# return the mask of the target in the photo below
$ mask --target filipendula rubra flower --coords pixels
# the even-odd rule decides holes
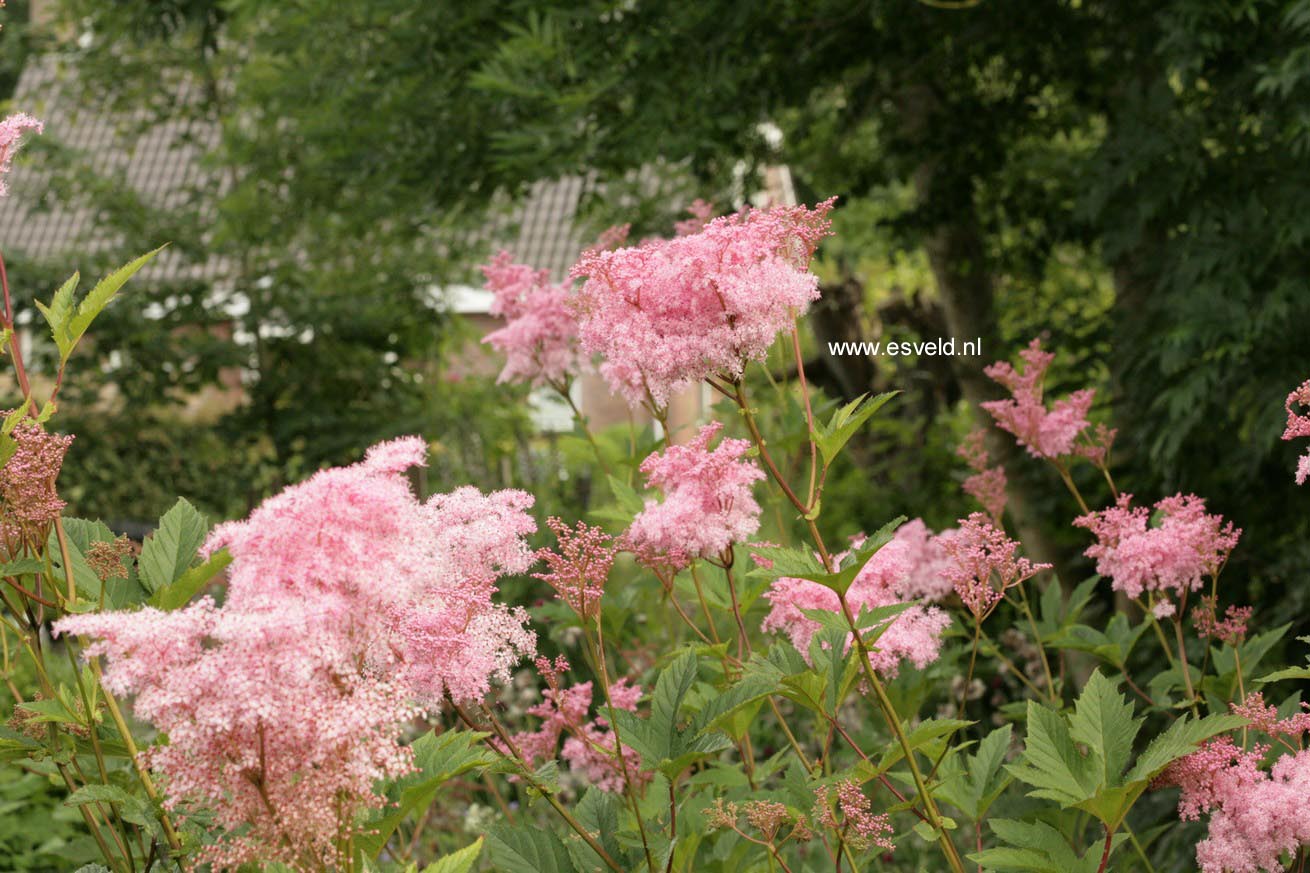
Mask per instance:
[[[979,428],[970,433],[957,449],[957,453],[975,472],[963,482],[962,489],[981,504],[996,524],[1000,524],[1007,501],[1007,477],[1003,467],[989,467],[989,452],[985,446],[985,432]]]
[[[961,521],[957,532],[942,545],[950,560],[944,572],[964,605],[979,622],[985,619],[1002,599],[1006,591],[1019,585],[1052,565],[1043,563],[1038,564],[1017,556],[1019,543],[1009,538],[1003,530],[994,526],[985,514],[976,512]]]
[[[1004,361],[994,363],[985,369],[986,374],[1010,391],[1010,398],[980,404],[993,418],[998,426],[1013,435],[1035,458],[1055,459],[1075,453],[1077,437],[1088,428],[1087,414],[1095,397],[1092,389],[1079,390],[1047,407],[1043,395],[1043,382],[1054,355],[1043,350],[1039,339],[1035,339],[1020,354],[1026,365],[1021,371]]]
[[[641,755],[626,745],[618,745],[608,720],[602,715],[589,719],[593,696],[593,685],[589,681],[566,687],[562,682],[570,664],[560,655],[553,662],[545,658],[536,658],[536,668],[547,684],[542,701],[528,710],[528,714],[541,720],[537,730],[517,733],[511,738],[515,746],[531,763],[554,760],[562,737],[564,741],[560,754],[574,772],[603,791],[622,792],[628,776],[639,785],[647,784],[655,774],[641,770]],[[643,691],[642,687],[622,677],[610,687],[610,699],[615,709],[635,712]],[[597,707],[603,714],[606,702],[602,699]],[[617,754],[621,747],[623,755],[622,761]]]
[[[895,848],[891,838],[893,831],[888,814],[872,814],[871,802],[856,780],[848,778],[840,781],[834,786],[822,785],[815,789],[816,802],[814,809],[815,823],[842,835],[847,842],[858,851],[863,851],[875,845],[890,852]]]
[[[51,525],[61,514],[66,503],[57,495],[56,483],[67,451],[73,440],[73,436],[50,433],[34,420],[26,419],[17,424],[11,434],[15,447],[13,453],[0,469],[0,530],[6,555],[16,557],[22,554],[23,546],[39,547],[44,545]]]
[[[1295,410],[1297,406],[1310,409],[1310,380],[1306,380],[1303,384],[1289,394],[1285,402],[1285,406],[1288,418],[1285,430],[1282,436],[1282,440],[1291,440],[1295,438],[1310,437],[1310,413],[1300,414]],[[1310,477],[1310,448],[1299,460],[1295,477],[1298,485],[1304,484]]]
[[[1091,531],[1099,540],[1084,553],[1097,561],[1097,572],[1112,579],[1112,588],[1135,598],[1152,591],[1168,605],[1186,592],[1199,590],[1205,576],[1216,576],[1239,539],[1241,531],[1217,515],[1205,513],[1205,501],[1194,495],[1175,495],[1155,503],[1156,525],[1151,523],[1152,513],[1147,507],[1131,507],[1132,494],[1122,494],[1115,506],[1079,517],[1074,523]],[[1173,614],[1167,606],[1164,614]]]
[[[702,426],[696,437],[684,445],[673,445],[644,459],[639,469],[646,477],[647,487],[661,490],[664,500],[647,499],[644,510],[635,517],[625,537],[627,546],[640,554],[675,556],[684,560],[697,557],[714,558],[723,554],[732,544],[744,542],[759,529],[760,508],[752,493],[752,484],[765,476],[756,464],[741,460],[752,444],[742,439],[723,439],[712,451],[708,445],[723,427],[719,421]]]
[[[940,655],[941,635],[950,622],[949,616],[938,608],[914,604],[891,619],[871,647],[870,664],[883,676],[894,679],[902,661],[908,660],[921,670]],[[892,540],[876,552],[859,572],[846,594],[846,600],[853,612],[901,603],[909,599],[910,589],[922,584],[915,576],[917,551],[914,537]],[[801,610],[820,609],[840,614],[841,608],[837,594],[831,589],[814,581],[790,577],[775,579],[765,597],[773,606],[761,625],[764,632],[781,631],[787,635],[795,648],[808,659],[811,640],[822,625]],[[843,554],[833,557],[839,563]]]
[[[227,548],[233,556],[226,600],[221,608],[207,598],[175,613],[146,609],[66,617],[56,625],[56,632],[89,636],[88,657],[106,656],[105,682],[116,693],[135,694],[134,713],[167,735],[168,742],[145,751],[146,763],[163,775],[167,807],[185,811],[195,806],[211,809],[221,839],[202,851],[202,860],[224,869],[248,862],[280,862],[301,870],[333,865],[338,842],[356,831],[361,813],[383,803],[374,786],[411,769],[410,751],[399,742],[407,722],[445,696],[476,699],[536,645],[523,613],[492,602],[498,574],[527,570],[532,556],[522,538],[535,527],[525,511],[532,499],[519,491],[484,495],[469,487],[421,503],[414,495],[404,470],[425,460],[425,443],[411,437],[376,446],[355,466],[326,470],[262,503],[247,520],[219,526],[211,535],[205,549]]]
[[[713,376],[736,381],[748,361],[761,360],[779,332],[786,330],[819,294],[817,277],[808,272],[809,261],[820,240],[830,232],[831,199],[814,207],[777,207],[766,210],[749,210],[712,220],[698,232],[611,251],[588,251],[573,268],[570,275],[585,280],[572,304],[578,317],[580,342],[585,351],[602,355],[601,371],[613,390],[635,407],[645,404],[661,410],[675,392]]]
[[[556,535],[558,546],[554,550],[545,548],[538,550],[537,557],[546,564],[547,572],[533,575],[552,586],[560,598],[584,621],[593,621],[599,614],[601,598],[620,544],[601,529],[579,521],[572,529],[556,517],[547,518],[547,524]]]
[[[1210,816],[1208,834],[1196,847],[1196,859],[1202,873],[1273,873],[1286,869],[1282,857],[1294,857],[1299,848],[1310,845],[1310,808],[1305,799],[1310,796],[1310,751],[1302,750],[1279,757],[1268,771],[1261,764],[1271,747],[1257,743],[1248,751],[1234,744],[1230,737],[1224,736],[1208,741],[1198,751],[1170,765],[1156,782],[1154,787],[1180,787],[1179,815],[1182,820],[1195,820],[1207,812]]]
[[[550,283],[547,271],[513,263],[510,253],[503,251],[481,269],[486,279],[485,287],[494,293],[490,314],[504,318],[507,325],[485,336],[482,340],[506,356],[506,363],[498,378],[498,382],[528,382],[535,386],[546,384],[563,386],[569,378],[581,372],[587,362],[578,345],[576,320],[566,304],[571,292],[568,283]]]
[[[37,119],[24,113],[15,113],[0,121],[0,197],[7,196],[8,190],[5,178],[11,168],[13,159],[19,148],[22,135],[29,130],[39,134],[43,131],[43,123]]]

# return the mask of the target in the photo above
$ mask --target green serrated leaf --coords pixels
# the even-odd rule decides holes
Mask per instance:
[[[588,789],[576,807],[575,814],[579,822],[590,832],[594,834],[601,845],[613,858],[621,860],[624,854],[618,838],[620,827],[620,811],[622,804],[619,795],[592,787]],[[589,869],[602,862],[592,849],[584,843],[580,842],[573,847],[576,858],[583,862],[584,869]]]
[[[824,460],[825,467],[830,465],[857,431],[886,403],[899,392],[885,392],[869,400],[866,395],[862,395],[834,412],[828,423],[813,433],[812,437]]]
[[[789,577],[802,578],[809,578],[814,575],[822,575],[826,572],[813,552],[780,546],[762,545],[757,544],[750,546],[749,552],[767,560],[772,566],[768,567],[760,566],[750,571],[750,575],[771,578]]]
[[[144,542],[137,562],[142,582],[147,591],[153,594],[175,583],[190,566],[205,538],[208,528],[207,519],[185,499],[181,499],[161,518],[159,528]]]
[[[1209,715],[1200,719],[1191,719],[1185,716],[1175,721],[1161,734],[1154,739],[1136,762],[1126,778],[1128,782],[1148,782],[1172,762],[1194,751],[1200,743],[1210,738],[1248,724],[1247,720],[1238,715]]]
[[[26,397],[18,406],[6,415],[0,428],[0,432],[5,436],[9,436],[17,425],[27,415],[32,403],[31,397]]]
[[[1035,788],[1029,795],[1059,802],[1063,805],[1071,806],[1094,796],[1098,783],[1095,764],[1080,754],[1075,746],[1068,727],[1061,715],[1030,700],[1027,708],[1028,732],[1027,741],[1023,759],[1007,768],[1016,778]]]
[[[912,751],[919,751],[931,746],[936,752],[941,742],[963,728],[971,725],[975,722],[965,720],[932,718],[922,722],[912,728],[907,725],[904,729],[907,743]],[[904,757],[904,751],[899,743],[890,744],[880,760],[879,769],[885,771]]]
[[[104,309],[126,282],[166,246],[161,246],[124,265],[100,280],[82,300],[67,322],[67,337],[69,344],[67,352],[61,347],[61,357],[66,360],[94,320]],[[71,306],[71,290],[68,302]]]
[[[1000,840],[1009,845],[971,854],[970,859],[983,865],[985,870],[1006,871],[1032,871],[1036,873],[1091,873],[1098,867],[1103,844],[1094,842],[1081,856],[1076,854],[1063,835],[1047,822],[1028,822],[1006,819],[996,819],[988,823]]]
[[[501,825],[492,829],[487,838],[488,847],[495,869],[504,873],[576,873],[576,869],[566,847],[552,831],[531,827],[512,827]]]
[[[664,751],[662,757],[668,757],[676,747],[678,711],[696,679],[698,668],[698,658],[694,652],[684,652],[666,667],[659,675],[651,701],[651,714],[649,723],[652,735],[659,743]]]
[[[763,699],[779,690],[779,682],[775,679],[769,679],[757,676],[745,676],[722,693],[710,699],[693,720],[692,731],[697,734],[722,729],[737,711]]]
[[[1310,667],[1291,667],[1276,671],[1254,680],[1256,682],[1261,684],[1286,680],[1289,679],[1310,679]]]
[[[939,766],[941,781],[936,793],[941,799],[959,809],[975,822],[983,819],[991,806],[1013,779],[1002,767],[1012,737],[1012,726],[1007,724],[992,731],[978,745],[973,755],[963,755],[963,763],[958,756],[948,756]]]
[[[462,849],[450,854],[423,868],[423,873],[467,873],[472,870],[482,850],[484,838],[479,837],[474,843]]]
[[[1092,674],[1075,704],[1075,710],[1069,721],[1072,739],[1087,746],[1100,763],[1099,782],[1104,785],[1115,785],[1127,765],[1132,753],[1133,742],[1140,728],[1140,721],[1133,718],[1133,706],[1117,690],[1117,685],[1096,670]]]
[[[611,475],[608,479],[611,491],[622,510],[630,514],[629,518],[644,509],[645,501],[634,489],[623,480]]]
[[[66,360],[71,353],[73,344],[70,336],[69,327],[73,314],[73,294],[80,280],[80,273],[75,272],[54,294],[48,306],[38,300],[34,302],[50,327],[52,337],[60,354],[61,361]]]
[[[27,557],[9,561],[0,566],[0,576],[14,577],[44,573],[44,563],[34,558]]]
[[[63,802],[68,806],[75,806],[99,802],[130,803],[136,799],[123,789],[113,785],[97,784],[89,784],[78,789]]]
[[[30,714],[30,720],[38,723],[81,724],[85,721],[78,716],[60,699],[52,698],[51,699],[33,700],[23,703],[18,707]]]
[[[185,605],[211,580],[221,573],[232,561],[232,556],[225,548],[213,553],[203,564],[188,569],[174,582],[156,591],[149,599],[150,605],[165,611],[178,609]]]
[[[486,733],[461,730],[449,730],[440,734],[430,733],[424,735],[412,744],[416,772],[397,781],[388,788],[388,798],[394,806],[388,806],[384,814],[379,814],[369,821],[367,832],[356,839],[366,856],[375,856],[380,852],[402,821],[409,815],[430,805],[445,782],[469,772],[491,765],[497,758],[480,744]]]

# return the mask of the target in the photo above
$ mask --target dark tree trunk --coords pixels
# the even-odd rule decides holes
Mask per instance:
[[[959,342],[979,339],[982,354],[975,356],[956,355],[950,359],[953,375],[980,425],[986,427],[988,450],[993,462],[1010,471],[1026,461],[1013,439],[994,428],[979,404],[1000,396],[996,385],[982,372],[989,362],[1008,356],[1001,344],[996,313],[994,280],[987,262],[982,232],[977,222],[971,190],[966,186],[944,186],[934,159],[919,165],[913,179],[920,206],[931,219],[922,239],[945,317],[947,333]],[[1068,562],[1046,533],[1034,509],[1036,500],[1022,477],[1009,476],[1008,509],[1027,554],[1036,560],[1054,563],[1058,572],[1066,568]],[[930,135],[938,102],[928,86],[907,88],[898,103],[903,119],[903,133],[912,140],[925,141],[924,153],[932,153],[926,141]]]

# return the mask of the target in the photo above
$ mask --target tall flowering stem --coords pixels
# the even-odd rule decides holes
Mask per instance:
[[[873,691],[884,719],[904,754],[929,823],[936,833],[938,841],[953,873],[963,873],[964,869],[959,853],[942,823],[942,817],[924,778],[894,706],[871,663],[871,653],[844,594],[838,594],[840,611],[850,627],[865,680]],[[779,470],[768,449],[748,401],[743,383],[739,379],[734,386],[737,405],[748,430],[771,477],[804,519],[822,565],[830,570],[834,568],[833,558],[819,530],[811,507],[798,497]]]
[[[1287,395],[1285,403],[1287,421],[1282,440],[1310,437],[1310,413],[1298,412],[1298,409],[1310,409],[1310,378]],[[1295,478],[1297,484],[1302,485],[1310,480],[1310,448],[1307,448],[1306,453],[1299,458]]]
[[[3,471],[6,534],[20,533],[6,537],[11,558],[44,552],[51,529],[55,535],[66,585],[61,604],[47,599],[11,580],[7,580],[23,599],[54,609],[74,607],[77,601],[76,577],[62,515],[64,504],[55,491],[55,481],[71,438],[48,434],[40,423],[42,418],[25,365],[15,322],[15,315],[4,257],[0,253],[0,329],[23,401],[23,413],[31,418],[13,428],[18,447]],[[98,696],[105,701],[144,790],[159,811],[159,821],[167,843],[174,856],[181,851],[181,841],[168,811],[161,806],[161,797],[142,762],[116,700],[102,678],[96,663],[91,670],[98,686]],[[43,123],[22,112],[0,120],[0,198],[8,194],[5,179],[25,132],[42,133]],[[27,611],[35,642],[27,647],[47,696],[56,696],[46,671],[39,636],[40,620]],[[111,850],[90,808],[103,810],[100,803],[80,806],[82,816],[107,862],[117,868],[120,859]],[[116,806],[108,804],[119,826],[106,828],[130,870],[135,867],[126,830]],[[90,736],[102,782],[107,782],[107,770],[92,720]],[[66,764],[56,765],[70,792],[78,789]],[[62,381],[64,367],[61,362],[55,386],[46,405],[50,412]],[[91,698],[75,668],[78,688],[86,707]],[[5,603],[17,617],[24,615],[4,597]],[[46,570],[52,588],[55,578]]]
[[[1047,693],[1053,701],[1058,700],[1053,677],[1038,630],[1024,591],[1025,582],[1041,571],[1050,569],[1051,564],[1034,564],[1026,558],[1017,557],[1018,543],[1012,540],[982,513],[974,513],[961,522],[958,533],[943,545],[952,562],[944,574],[950,579],[959,598],[971,615],[976,629],[975,644],[983,623],[1010,590],[1019,589],[1021,611],[1025,614],[1037,641],[1047,685]]]
[[[610,727],[614,740],[614,752],[623,775],[623,789],[634,815],[648,868],[653,873],[656,867],[638,802],[636,787],[625,752],[615,712],[614,696],[609,677],[604,646],[602,618],[598,610],[594,618],[595,639],[588,636],[603,694]]]
[[[501,723],[489,709],[482,707],[482,713],[500,744],[490,746],[496,753],[513,761],[518,767],[519,775],[543,796],[565,822],[598,855],[608,868],[616,873],[626,873],[622,867],[597,840],[595,836],[560,802],[548,788],[539,782],[530,763]],[[469,715],[459,702],[452,698],[448,701],[461,721],[472,730],[478,731],[482,729]]]

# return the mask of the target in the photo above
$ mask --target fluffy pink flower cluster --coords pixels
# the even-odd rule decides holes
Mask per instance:
[[[982,505],[984,509],[999,525],[1007,502],[1007,479],[1004,467],[989,467],[989,454],[985,446],[985,432],[979,428],[970,433],[957,449],[957,455],[963,458],[975,473],[964,481],[962,489]]]
[[[1211,637],[1236,647],[1246,636],[1248,623],[1253,613],[1253,607],[1228,606],[1222,619],[1218,617],[1217,598],[1205,596],[1194,610],[1192,614],[1194,626],[1200,638]]]
[[[1056,402],[1048,410],[1043,397],[1043,381],[1054,355],[1041,349],[1040,339],[1035,339],[1020,354],[1026,365],[1021,372],[1005,361],[994,363],[985,369],[986,374],[1010,391],[1011,398],[979,404],[994,418],[999,427],[1015,436],[1018,442],[1037,458],[1054,459],[1073,454],[1076,450],[1076,438],[1088,428],[1087,414],[1094,399],[1094,390],[1088,389],[1080,390]]]
[[[1298,414],[1295,410],[1295,406],[1310,408],[1310,378],[1289,394],[1285,402],[1285,406],[1288,418],[1285,430],[1282,436],[1283,441],[1303,437],[1310,437],[1310,413]],[[1296,475],[1297,485],[1304,484],[1310,477],[1310,448],[1299,460]]]
[[[416,713],[447,696],[476,699],[536,645],[525,613],[492,603],[498,574],[526,571],[533,557],[522,538],[535,527],[525,510],[533,499],[520,491],[484,495],[469,487],[420,503],[403,471],[425,461],[426,444],[413,436],[373,447],[361,464],[321,472],[265,501],[246,521],[221,525],[209,536],[207,552],[227,547],[233,556],[226,600],[221,609],[208,599],[173,613],[151,609],[70,616],[57,623],[56,632],[91,637],[86,656],[107,656],[105,682],[116,693],[136,694],[135,713],[167,735],[169,742],[145,752],[148,764],[164,775],[168,807],[196,802],[212,808],[225,839],[206,851],[205,859],[222,868],[252,861],[279,861],[300,870],[331,866],[336,840],[352,831],[362,810],[382,804],[375,782],[402,774],[412,766],[400,734]]]
[[[1196,858],[1203,873],[1255,873],[1285,870],[1282,855],[1294,855],[1299,847],[1310,844],[1310,807],[1304,801],[1310,794],[1310,750],[1280,757],[1267,772],[1260,765],[1269,748],[1258,745],[1247,751],[1235,745],[1227,736],[1211,740],[1196,752],[1171,765],[1157,782],[1157,786],[1180,786],[1179,815],[1185,820],[1196,820],[1204,813],[1210,813],[1208,837],[1197,845]]]
[[[675,222],[674,231],[676,236],[686,236],[698,233],[708,225],[713,217],[715,208],[713,203],[697,198],[684,210],[689,214],[688,218]]]
[[[1276,739],[1283,737],[1297,738],[1306,733],[1310,733],[1310,703],[1301,702],[1301,710],[1285,718],[1280,717],[1277,707],[1265,703],[1262,692],[1254,692],[1247,695],[1241,704],[1231,704],[1232,712],[1249,720],[1252,727]]]
[[[624,789],[625,771],[637,783],[647,783],[654,775],[640,770],[640,755],[626,745],[622,745],[623,761],[618,757],[614,735],[607,719],[600,716],[589,720],[594,688],[590,681],[565,688],[562,679],[569,669],[568,660],[559,655],[553,662],[545,658],[538,658],[535,665],[547,683],[542,702],[528,710],[528,714],[541,720],[537,730],[517,733],[511,739],[519,751],[531,762],[555,760],[561,737],[565,739],[559,755],[590,783],[604,791],[619,792]],[[610,685],[610,698],[615,709],[635,712],[643,691],[641,685],[631,684],[625,677]]]
[[[551,516],[546,523],[556,535],[558,546],[556,550],[542,549],[537,552],[537,557],[546,563],[548,572],[534,575],[552,586],[560,597],[584,620],[594,619],[599,613],[601,598],[618,549],[618,543],[601,529],[579,522],[571,529],[559,519]]]
[[[1073,524],[1090,530],[1099,541],[1084,552],[1096,561],[1097,572],[1112,579],[1112,588],[1136,599],[1147,591],[1165,595],[1171,592],[1180,597],[1186,592],[1200,589],[1204,577],[1216,575],[1239,540],[1241,531],[1217,515],[1205,513],[1205,501],[1194,495],[1179,494],[1158,501],[1154,508],[1160,522],[1151,525],[1152,513],[1147,507],[1131,507],[1132,494],[1122,494],[1115,506],[1079,517]]]
[[[935,603],[945,600],[954,590],[953,584],[947,572],[952,562],[946,545],[959,536],[959,530],[953,528],[934,534],[921,519],[913,519],[897,529],[890,547],[903,549],[908,567],[908,574],[895,585],[899,596],[904,600],[920,599]]]
[[[962,521],[956,534],[942,545],[951,561],[945,573],[966,608],[981,622],[1003,598],[1005,591],[1018,585],[1052,565],[1043,563],[1034,564],[1026,558],[1016,557],[1019,543],[1009,538],[1003,530],[992,525],[984,513],[974,513]]]
[[[43,122],[25,113],[15,113],[0,121],[0,197],[7,196],[8,190],[5,178],[11,168],[13,159],[19,149],[22,135],[29,130],[39,134],[43,132]]]
[[[930,568],[916,575],[919,566],[916,562],[926,551],[921,532],[916,528],[905,536],[895,538],[876,552],[857,575],[846,595],[847,602],[854,612],[900,603],[922,594],[925,586],[936,593],[942,587]],[[907,660],[921,670],[940,655],[941,635],[950,622],[950,617],[939,608],[915,604],[890,620],[870,651],[870,664],[882,675],[892,679],[898,674],[901,662]],[[803,609],[819,609],[839,613],[841,608],[836,592],[823,585],[806,579],[783,577],[775,580],[765,596],[772,606],[761,627],[767,632],[778,631],[785,632],[797,650],[808,659],[810,643],[822,625],[804,614]],[[840,561],[846,554],[839,554],[833,560]]]
[[[874,845],[890,851],[895,847],[889,836],[894,832],[888,815],[871,813],[871,802],[854,779],[844,779],[837,783],[834,792],[832,786],[822,785],[815,790],[816,802],[814,813],[816,822],[841,834],[859,852]],[[835,810],[833,799],[835,793]]]
[[[49,433],[37,422],[26,418],[15,426],[11,435],[16,445],[14,452],[0,471],[0,526],[9,554],[16,554],[19,541],[26,538],[31,545],[43,545],[48,528],[60,515],[66,504],[57,494],[56,483],[67,451],[73,441],[73,436]]]
[[[752,483],[765,477],[757,465],[741,460],[752,444],[742,439],[723,439],[712,451],[708,445],[723,427],[719,421],[702,426],[695,438],[686,444],[669,446],[663,453],[652,453],[639,466],[649,488],[658,488],[664,495],[664,501],[648,500],[643,510],[634,518],[625,539],[638,555],[653,554],[684,561],[689,557],[715,558],[723,554],[732,544],[745,541],[758,530],[760,509],[752,493]]]
[[[577,324],[567,304],[571,291],[568,283],[551,284],[546,270],[537,271],[525,265],[513,263],[510,253],[503,251],[482,268],[486,281],[485,287],[494,293],[490,313],[506,319],[506,325],[484,337],[483,341],[507,357],[497,382],[527,381],[534,385],[549,384],[564,386],[570,377],[582,371],[587,363],[578,346]]]
[[[762,359],[779,332],[787,329],[819,294],[817,277],[808,272],[809,259],[820,240],[830,232],[831,199],[814,207],[777,207],[767,210],[749,210],[712,220],[698,232],[611,251],[588,251],[574,267],[571,275],[586,279],[574,301],[582,349],[603,356],[601,371],[613,389],[634,407],[644,404],[663,409],[672,393],[712,376],[736,381],[749,361]]]

